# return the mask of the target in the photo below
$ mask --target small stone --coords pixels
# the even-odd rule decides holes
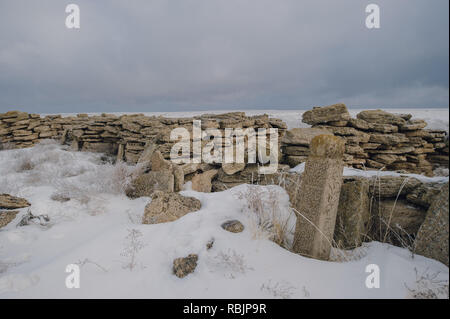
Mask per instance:
[[[16,215],[20,212],[16,211],[0,211],[0,228],[4,227],[5,226],[15,219]]]
[[[231,220],[223,223],[221,226],[224,230],[234,233],[239,233],[243,231],[244,230],[244,226],[240,221],[236,220]]]
[[[173,263],[173,273],[179,278],[183,278],[189,274],[194,272],[197,266],[198,257],[199,256],[195,254],[191,254],[186,257],[183,257],[175,259]]]
[[[197,198],[183,196],[178,193],[166,193],[159,191],[155,191],[152,196],[152,200],[145,208],[142,224],[154,224],[170,222],[174,221],[189,213],[197,211],[201,209],[201,203]]]
[[[31,206],[31,204],[25,199],[18,197],[13,196],[6,194],[0,194],[0,209],[14,209],[23,208]]]

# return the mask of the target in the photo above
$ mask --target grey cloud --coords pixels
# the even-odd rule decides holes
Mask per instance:
[[[323,105],[341,101],[355,107],[448,107],[448,0],[400,0],[394,1],[316,0],[198,0],[168,1],[164,0],[106,1],[72,0],[81,7],[81,30],[67,30],[64,24],[66,2],[58,0],[29,1],[23,0],[2,0],[0,4],[0,112],[16,109],[34,112],[168,111],[223,109],[277,108],[282,109]],[[365,6],[372,2],[379,4],[381,11],[381,30],[365,29]]]

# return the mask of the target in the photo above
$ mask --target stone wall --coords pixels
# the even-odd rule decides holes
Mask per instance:
[[[174,128],[183,127],[192,132],[193,120],[202,120],[202,129],[215,128],[223,131],[224,128],[272,128],[278,128],[280,140],[286,129],[286,124],[278,119],[271,118],[267,115],[253,116],[247,116],[242,112],[236,112],[217,115],[206,115],[190,118],[171,118],[148,116],[137,114],[118,116],[106,114],[98,116],[88,116],[84,114],[68,117],[63,117],[59,115],[42,117],[38,115],[15,111],[0,114],[0,142],[16,148],[30,147],[44,139],[60,139],[65,143],[70,143],[75,150],[101,152],[118,154],[120,159],[124,159],[131,164],[137,162],[147,143],[155,143],[157,148],[166,159],[170,158],[170,151],[175,142],[170,140],[170,133]]]
[[[0,114],[0,144],[18,148],[29,147],[44,139],[60,139],[65,143],[70,143],[75,150],[102,152],[114,154],[130,163],[136,163],[148,143],[154,143],[165,159],[170,158],[170,151],[175,142],[170,140],[170,131],[180,126],[192,131],[193,120],[202,120],[202,129],[215,128],[222,130],[226,128],[279,128],[280,170],[286,170],[288,165],[292,167],[306,161],[309,151],[309,144],[314,136],[331,133],[346,140],[346,150],[343,162],[348,166],[359,168],[395,170],[432,175],[434,167],[441,166],[448,167],[449,157],[448,136],[446,131],[425,130],[427,124],[422,120],[412,119],[410,114],[392,114],[378,110],[364,111],[358,114],[356,118],[351,118],[344,104],[338,104],[327,107],[315,108],[304,113],[303,122],[310,124],[313,128],[295,128],[286,132],[286,124],[279,119],[271,118],[267,115],[247,116],[242,111],[217,115],[206,115],[190,118],[171,118],[148,116],[137,114],[118,116],[106,114],[91,116],[84,114],[68,117],[56,115],[42,117],[38,115],[15,111]],[[243,165],[219,171],[213,189],[219,190],[236,184],[252,182],[258,179],[254,165]]]
[[[295,129],[288,131],[284,137],[282,146],[285,157],[285,162],[292,166],[305,162],[309,152],[308,146],[312,137],[323,132],[328,131],[346,140],[346,152],[344,160],[347,165],[357,168],[363,168],[393,170],[399,170],[412,173],[423,173],[427,175],[433,175],[433,169],[439,166],[448,167],[449,157],[448,135],[446,131],[424,129],[428,126],[425,121],[418,119],[412,119],[411,114],[394,114],[378,110],[370,110],[359,113],[356,118],[352,118],[344,104],[337,104],[326,107],[318,107],[303,113],[303,122],[311,125],[316,130],[306,129]]]

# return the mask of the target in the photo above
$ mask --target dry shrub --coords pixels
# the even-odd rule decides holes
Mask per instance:
[[[292,210],[286,211],[282,206],[280,200],[280,190],[272,186],[263,187],[254,185],[248,185],[247,190],[236,194],[239,200],[245,200],[245,208],[242,210],[247,213],[249,217],[252,234],[254,239],[263,238],[267,238],[284,248],[290,249],[293,237],[293,232],[295,228],[295,219]]]
[[[423,273],[419,274],[415,267],[416,278],[415,287],[411,289],[405,284],[406,288],[410,291],[409,297],[416,299],[449,299],[449,280],[439,280],[438,277],[440,273],[439,272],[431,274],[429,273],[427,268]]]

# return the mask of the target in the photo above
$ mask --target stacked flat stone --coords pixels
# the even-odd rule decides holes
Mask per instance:
[[[439,166],[448,167],[449,157],[448,136],[446,131],[424,129],[428,123],[419,119],[412,119],[411,114],[394,114],[379,110],[361,111],[356,118],[352,118],[344,104],[336,104],[325,107],[317,107],[303,114],[303,122],[311,125],[314,130],[325,130],[346,139],[346,147],[344,161],[347,166],[358,168],[366,168],[392,170],[398,170],[413,173],[423,173],[427,175],[433,175],[433,169]],[[292,166],[297,165],[305,161],[308,154],[309,137],[321,133],[306,129],[295,129],[286,132],[282,145],[285,156],[285,162]]]
[[[260,128],[278,128],[280,140],[287,127],[285,123],[278,119],[271,118],[267,115],[247,116],[242,111],[216,115],[204,115],[192,118],[171,118],[148,116],[141,114],[135,114],[119,116],[104,114],[97,116],[89,116],[85,114],[79,114],[75,116],[63,117],[59,115],[54,115],[43,117],[39,115],[16,111],[0,114],[0,143],[9,144],[15,148],[31,147],[44,139],[61,139],[66,143],[71,143],[75,150],[102,152],[122,155],[125,160],[130,163],[136,163],[141,155],[147,143],[152,142],[156,143],[160,152],[166,159],[170,158],[170,151],[175,142],[170,140],[170,133],[174,128],[183,127],[192,132],[193,120],[202,120],[202,129],[217,128],[223,132],[225,128],[252,128],[256,130]]]

